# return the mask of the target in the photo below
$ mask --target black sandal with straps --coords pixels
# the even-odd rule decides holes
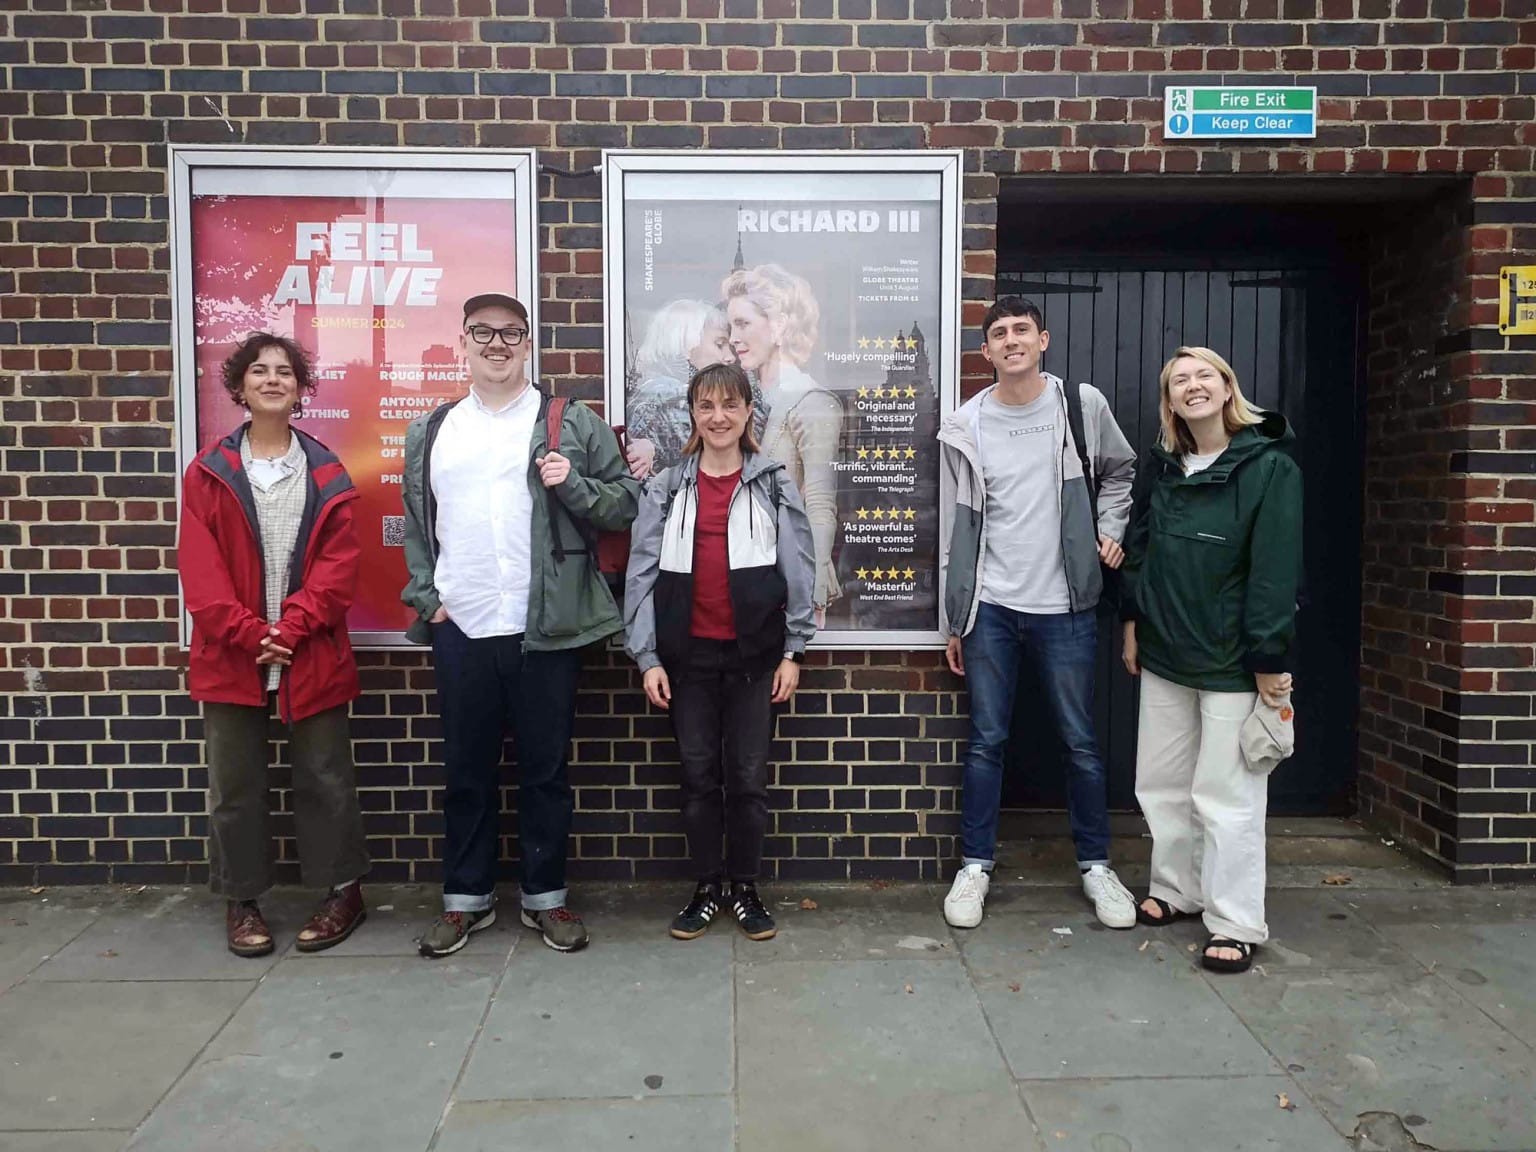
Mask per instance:
[[[1206,942],[1202,950],[1201,959],[1202,965],[1208,970],[1227,973],[1238,973],[1248,970],[1252,963],[1254,945],[1248,942],[1235,940],[1213,935]],[[1214,948],[1223,948],[1237,950],[1240,954],[1240,959],[1234,959],[1211,956],[1210,951]]]
[[[1179,920],[1197,917],[1199,913],[1184,912],[1175,908],[1166,901],[1149,895],[1144,900],[1137,903],[1136,910],[1137,923],[1152,927],[1162,927]],[[1160,914],[1154,917],[1144,909],[1143,904],[1148,901],[1155,904]]]

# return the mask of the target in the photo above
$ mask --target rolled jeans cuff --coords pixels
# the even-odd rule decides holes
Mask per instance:
[[[985,859],[966,857],[962,857],[962,867],[977,865],[986,873],[991,873],[994,868],[994,861],[989,859]]]
[[[535,894],[531,894],[525,891],[521,895],[521,905],[523,909],[530,911],[545,911],[564,906],[566,902],[568,891],[567,887],[552,891]]]
[[[1111,862],[1107,859],[1085,860],[1078,860],[1077,863],[1080,871],[1085,872],[1094,866],[1101,865],[1108,868]]]
[[[494,892],[482,895],[461,893],[444,893],[443,900],[444,912],[482,912],[492,907],[494,903]]]

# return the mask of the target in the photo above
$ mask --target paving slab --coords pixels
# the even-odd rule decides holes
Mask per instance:
[[[1351,1134],[1366,1113],[1391,1113],[1403,1119],[1418,1140],[1435,1148],[1495,1152],[1527,1152],[1536,1146],[1536,1110],[1531,1107],[1531,1085],[1536,1082],[1536,1053],[1513,1036],[1491,1025],[1488,1019],[1434,974],[1391,969],[1332,973],[1295,971],[1213,983],[1246,1024],[1278,1057],[1337,1129]],[[1423,1117],[1424,1124],[1413,1125],[1409,1117]]]
[[[1265,910],[1271,939],[1256,952],[1256,962],[1268,969],[1360,969],[1403,966],[1418,968],[1412,956],[1382,936],[1362,915],[1330,894],[1312,891],[1278,890],[1267,893]],[[1183,942],[1203,945],[1210,933],[1199,920],[1183,920],[1165,930]]]
[[[1277,1071],[1273,1061],[1199,975],[1185,965],[1153,963],[1132,971],[1054,968],[1021,971],[1015,979],[978,981],[977,993],[1015,1077],[1029,1079],[1163,1075],[1174,1069],[1189,1075],[1262,1074]]]
[[[959,953],[942,915],[943,890],[925,886],[834,889],[776,900],[772,909],[780,932],[770,941],[753,942],[738,934],[737,961],[750,964],[795,960],[856,961],[886,958],[923,959],[958,962]],[[813,909],[801,907],[805,899],[816,905]]]
[[[964,972],[956,965],[901,958],[848,964],[806,960],[747,966],[737,972],[740,1148],[744,1150],[962,1147],[968,1149],[1035,1149],[1028,1120]]]
[[[1024,1097],[1052,1152],[1184,1152],[1219,1148],[1224,1152],[1347,1152],[1352,1148],[1285,1075],[1259,1077],[1138,1080],[1079,1080],[1023,1083]]]
[[[421,959],[296,957],[278,965],[136,1134],[129,1147],[136,1152],[268,1152],[272,1149],[333,1152],[424,1152],[445,1107],[453,1084],[504,965],[502,956],[459,956],[430,963]]]
[[[220,980],[255,982],[291,947],[298,920],[292,913],[294,897],[288,894],[265,901],[262,908],[274,934],[275,952],[264,957],[241,958],[228,951],[224,925],[224,900],[194,889],[152,889],[124,898],[121,903],[102,912],[82,933],[34,972],[32,979],[50,981]]]
[[[0,1129],[52,1129],[133,1128],[150,1110],[249,993],[248,985],[230,982],[52,983],[26,980],[0,997]]]
[[[1455,988],[1457,992],[1526,1043],[1536,1048],[1536,919],[1516,923],[1447,926],[1424,924],[1383,927],[1380,932]]]
[[[1523,922],[1536,922],[1536,886],[1521,889],[1436,886],[1405,891],[1362,890],[1346,889],[1337,892],[1334,897],[1378,928],[1397,926],[1439,926],[1459,924],[1485,924]]]
[[[474,1101],[454,1103],[433,1146],[433,1152],[506,1152],[516,1148],[543,1152],[591,1152],[598,1149],[623,1149],[627,1152],[732,1152],[735,1125],[729,1096],[697,1096],[627,1100]]]
[[[56,896],[31,894],[25,889],[0,889],[0,992],[18,982],[88,928],[100,913],[103,905],[94,892]]]
[[[511,961],[456,1095],[462,1100],[570,1098],[724,1094],[732,1091],[732,1027],[731,936],[713,933],[695,941],[604,945],[598,940],[581,952],[561,955],[535,942],[521,946]]]
[[[43,1133],[37,1132],[0,1132],[0,1152],[122,1152],[130,1136],[130,1131],[76,1131]]]

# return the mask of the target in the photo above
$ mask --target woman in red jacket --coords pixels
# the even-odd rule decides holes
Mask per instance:
[[[295,341],[261,332],[243,342],[223,365],[223,381],[233,401],[247,409],[249,421],[198,455],[184,477],[178,560],[186,607],[193,621],[189,669],[190,694],[203,704],[210,798],[209,839],[210,887],[227,898],[226,929],[229,949],[241,957],[273,952],[274,940],[256,901],[271,885],[273,846],[268,802],[269,718],[274,704],[287,732],[291,763],[295,831],[304,880],[329,892],[297,936],[300,951],[319,951],[345,940],[366,916],[359,881],[369,867],[352,759],[347,705],[358,693],[358,676],[345,623],[354,596],[359,556],[351,503],[358,495],[342,464],[326,446],[289,425],[314,387],[308,357]]]

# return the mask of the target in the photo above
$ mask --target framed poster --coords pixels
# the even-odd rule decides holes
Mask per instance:
[[[937,426],[957,402],[959,362],[961,152],[935,150],[916,152],[605,152],[604,161],[606,396],[612,418],[653,453],[656,470],[676,462],[689,430],[685,383],[693,370],[728,359],[742,365],[753,381],[756,427],[764,452],[784,462],[804,499],[813,530],[820,623],[817,646],[852,648],[938,646],[939,545],[950,512],[940,507]]]
[[[337,452],[361,494],[355,507],[362,552],[357,596],[347,622],[357,647],[401,647],[413,613],[398,598],[406,581],[400,484],[407,423],[469,387],[456,345],[465,298],[483,290],[510,291],[528,306],[533,331],[538,332],[536,157],[532,151],[492,151],[208,148],[171,146],[173,328],[180,472],[205,447],[238,426],[243,416],[222,386],[220,366],[237,344],[255,331],[293,337],[312,356],[317,392],[306,401],[300,426]]]

